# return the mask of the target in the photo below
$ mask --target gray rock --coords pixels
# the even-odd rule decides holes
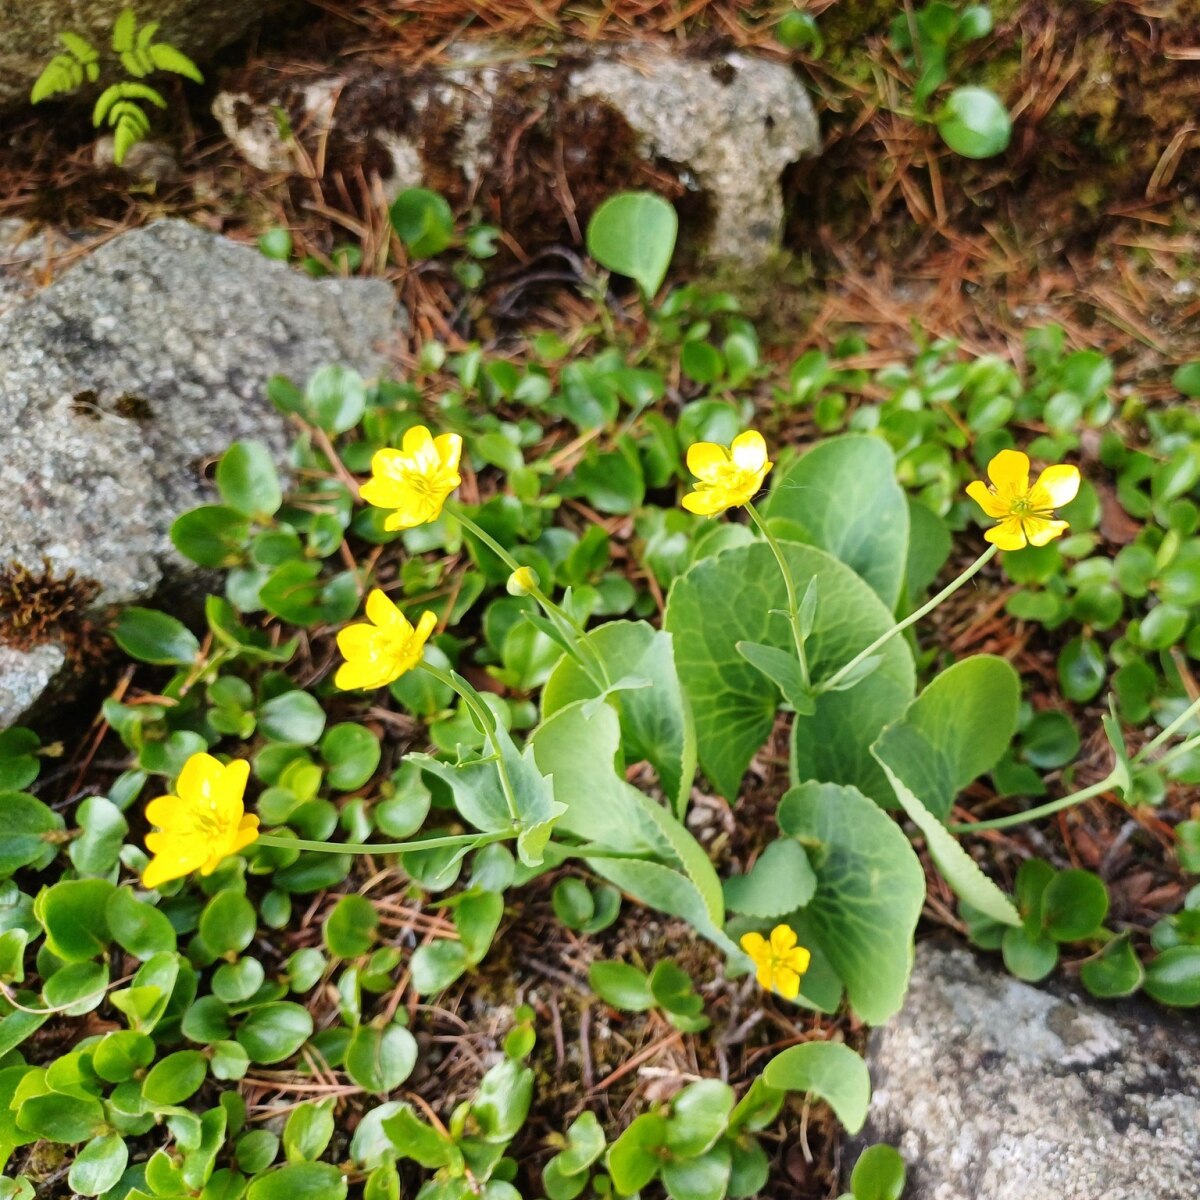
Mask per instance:
[[[1200,1033],[1167,1012],[1128,1005],[1099,1007],[1079,997],[1040,990],[984,965],[971,952],[934,943],[920,946],[905,1008],[892,1022],[872,1033],[868,1056],[875,1088],[864,1143],[886,1141],[898,1147],[910,1167],[906,1200],[1195,1200],[1200,1180]]]
[[[786,65],[733,52],[707,59],[683,57],[656,46],[562,47],[554,59],[529,60],[497,45],[475,43],[451,47],[452,66],[403,74],[371,67],[320,78],[249,74],[216,96],[212,111],[245,160],[264,172],[294,172],[303,158],[295,141],[281,139],[278,110],[288,111],[291,126],[322,145],[329,161],[378,171],[389,199],[405,188],[426,183],[459,201],[496,199],[507,218],[513,208],[529,217],[529,229],[505,223],[527,250],[556,239],[542,206],[519,194],[540,180],[580,224],[603,197],[624,188],[671,182],[676,197],[692,192],[704,217],[681,231],[708,258],[741,271],[755,270],[779,248],[783,219],[781,175],[787,165],[818,151],[820,132],[803,83]],[[536,164],[532,177],[526,159]]]
[[[84,36],[99,50],[107,51],[112,23],[123,8],[132,6],[141,22],[156,20],[162,24],[157,40],[168,42],[199,62],[242,35],[259,19],[286,6],[281,0],[0,0],[0,111],[27,104],[31,86],[51,57],[63,51],[56,35],[65,30]]]
[[[98,606],[150,598],[168,573],[180,576],[190,568],[171,548],[167,532],[174,517],[212,495],[203,478],[204,464],[238,438],[260,438],[281,452],[288,441],[284,421],[264,396],[266,381],[277,372],[302,380],[319,366],[336,361],[372,376],[384,368],[384,345],[397,326],[392,289],[382,281],[312,279],[244,247],[179,221],[167,221],[114,238],[56,282],[0,317],[0,548],[0,568],[13,562],[36,571],[46,561],[58,579],[73,571],[77,579],[98,584]],[[0,659],[0,727],[10,723],[36,699],[59,664],[49,647],[31,655],[6,652]]]
[[[731,52],[716,64],[679,58],[655,48],[644,47],[620,57],[594,60],[570,76],[574,96],[600,98],[615,107],[642,136],[644,153],[688,167],[711,202],[712,223],[704,242],[710,255],[751,269],[779,248],[784,215],[780,178],[787,165],[816,152],[820,143],[816,119],[807,93],[794,74],[779,64]]]

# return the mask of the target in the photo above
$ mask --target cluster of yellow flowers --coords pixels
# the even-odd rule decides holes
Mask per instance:
[[[197,870],[206,875],[258,837],[258,817],[244,813],[244,795],[250,764],[238,759],[226,765],[207,753],[192,755],[179,775],[175,793],[154,798],[146,807],[146,817],[156,829],[145,838],[152,857],[141,878],[149,889]],[[371,477],[359,490],[364,501],[389,511],[384,529],[395,532],[438,520],[448,497],[460,484],[461,437],[454,433],[435,436],[419,425],[406,432],[400,449],[382,449],[373,456]],[[987,540],[1003,551],[1044,545],[1066,532],[1068,522],[1054,518],[1054,510],[1073,500],[1081,483],[1077,467],[1063,465],[1047,467],[1031,486],[1029,457],[1017,451],[1003,450],[990,461],[987,471],[992,487],[975,480],[965,490],[997,524],[984,533]],[[345,660],[335,675],[335,685],[344,690],[372,690],[388,685],[418,665],[438,618],[427,610],[414,626],[381,589],[372,589],[365,602],[365,621],[347,625],[336,637]],[[751,503],[773,466],[763,436],[753,429],[736,437],[728,448],[708,441],[692,444],[687,453],[687,466],[698,482],[681,500],[687,511],[710,517]],[[740,944],[752,961],[761,987],[795,1000],[811,958],[790,927],[779,924],[768,937],[749,932]],[[526,594],[538,585],[529,568],[518,568],[510,582],[516,594]]]

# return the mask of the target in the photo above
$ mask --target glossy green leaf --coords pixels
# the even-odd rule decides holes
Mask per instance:
[[[722,796],[735,797],[747,766],[774,726],[779,692],[737,652],[738,642],[762,643],[787,651],[794,642],[785,616],[786,595],[777,563],[768,546],[758,541],[698,562],[672,586],[664,623],[674,638],[676,665],[693,710],[701,766]],[[909,648],[898,637],[885,646],[880,667],[851,690],[821,694],[811,715],[796,716],[793,726],[793,764],[795,777],[851,784],[876,797],[887,797],[886,780],[866,750],[882,728],[901,714],[912,696],[914,672]],[[817,579],[817,607],[813,631],[806,646],[814,683],[828,677],[894,624],[890,613],[868,586],[846,566],[818,548],[782,543],[798,587],[803,592],[811,579]]]
[[[957,794],[978,776],[992,769],[1006,751],[1016,729],[1020,691],[1019,677],[1008,661],[991,655],[977,655],[959,662],[936,676],[910,705],[901,719],[885,728],[871,752],[894,772],[936,817],[945,819]]]
[[[786,538],[821,548],[851,568],[874,589],[888,609],[895,609],[907,571],[910,518],[908,502],[896,479],[895,457],[883,438],[860,435],[846,435],[819,442],[775,478],[764,512]]]
[[[865,1123],[870,1097],[870,1080],[867,1066],[861,1057],[844,1045],[836,1042],[810,1041],[786,1049],[768,1062],[763,1073],[764,1080],[771,1087],[813,1095],[829,1104],[841,1123],[850,1134],[856,1134]]]
[[[672,206],[658,195],[646,192],[624,192],[610,197],[597,208],[588,224],[586,238],[588,253],[603,267],[634,279],[647,297],[653,297],[662,285],[674,251],[678,228],[678,219]]]
[[[650,686],[610,691],[608,701],[618,712],[624,758],[628,764],[647,760],[657,771],[664,790],[671,797],[678,816],[686,809],[696,768],[696,741],[690,708],[676,669],[672,636],[643,622],[611,621],[588,633],[585,641],[599,661],[610,685],[627,678],[646,680]],[[599,686],[573,657],[564,656],[547,682],[541,698],[544,719],[573,702],[600,694]]]
[[[879,1025],[900,1009],[910,974],[912,938],[925,896],[924,871],[898,824],[853,787],[810,782],[791,789],[782,799],[777,813],[780,828],[804,847],[816,877],[816,890],[804,913],[824,952],[843,982],[853,1008],[865,1022]]]

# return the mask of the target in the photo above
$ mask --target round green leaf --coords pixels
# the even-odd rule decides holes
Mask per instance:
[[[274,697],[261,706],[259,713],[259,728],[263,735],[274,741],[298,745],[314,745],[320,738],[325,725],[325,714],[318,701],[309,693],[298,690],[292,690]]]
[[[391,1092],[407,1079],[416,1065],[418,1050],[416,1041],[410,1031],[399,1024],[393,1024],[382,1030],[364,1025],[355,1030],[346,1053],[345,1069],[353,1081],[368,1091],[381,1095]]]
[[[422,946],[413,953],[410,963],[413,987],[418,995],[429,995],[442,991],[462,975],[467,968],[467,954],[461,942],[444,939],[437,939],[430,943]]]
[[[957,88],[950,94],[935,119],[940,136],[951,149],[967,158],[980,159],[991,157],[1001,153],[1007,148],[1011,137],[1011,121],[1003,104],[993,92],[985,88],[970,86]]]
[[[369,729],[354,723],[346,722],[334,726],[326,731],[320,742],[321,755],[330,768],[327,777],[330,787],[340,791],[353,791],[363,786],[371,777],[379,764],[381,753],[379,740]]]
[[[282,491],[270,451],[258,441],[234,442],[219,461],[216,471],[216,483],[222,499],[228,505],[249,517],[264,520],[273,516],[280,507],[283,499]]]
[[[431,258],[448,248],[454,240],[454,216],[449,204],[440,194],[425,188],[409,188],[401,192],[391,206],[389,213],[392,228],[414,258]]]
[[[129,887],[119,887],[111,894],[107,902],[105,916],[113,938],[128,953],[143,961],[158,953],[176,950],[176,933],[168,918],[154,906],[136,898]]]
[[[1039,932],[1031,932],[1024,925],[1005,929],[1001,945],[1003,960],[1008,970],[1019,978],[1029,982],[1036,982],[1046,977],[1054,968],[1058,960],[1058,947],[1053,940]]]
[[[342,366],[330,365],[319,368],[310,378],[306,388],[304,399],[306,414],[311,421],[329,434],[343,433],[357,425],[364,414],[366,402],[366,390],[364,381],[356,371]]]
[[[200,643],[181,621],[160,611],[136,607],[131,607],[122,611],[112,635],[124,651],[132,657],[144,662],[165,665],[189,665],[194,662],[200,650]]]
[[[379,923],[379,916],[374,906],[366,897],[356,894],[341,896],[324,923],[323,936],[330,953],[337,957],[351,959],[367,953],[374,943]]]
[[[295,1054],[312,1034],[313,1024],[311,1015],[300,1005],[285,1000],[257,1007],[249,1014],[236,1033],[236,1039],[248,1052],[253,1062],[260,1064],[271,1064],[285,1060]]]
[[[610,197],[597,208],[588,224],[586,239],[588,252],[601,266],[634,279],[647,297],[654,297],[665,278],[674,249],[678,230],[678,219],[672,206],[659,196],[648,192],[625,192]]]
[[[84,1196],[98,1196],[114,1188],[128,1164],[128,1151],[124,1140],[119,1134],[110,1134],[92,1139],[77,1155],[69,1170],[67,1181],[73,1191]]]
[[[26,793],[0,790],[0,811],[5,816],[0,831],[0,879],[4,879],[23,867],[32,865],[43,866],[52,861],[57,851],[57,846],[47,839],[47,835],[57,835],[66,827],[62,817],[41,801]]]
[[[1099,956],[1084,962],[1080,969],[1080,979],[1091,994],[1101,998],[1117,998],[1131,995],[1143,984],[1144,969],[1126,934],[1111,939]]]
[[[347,1179],[336,1166],[324,1163],[306,1162],[286,1165],[254,1178],[246,1193],[246,1200],[344,1200],[348,1192]]]
[[[1090,637],[1075,637],[1065,644],[1058,657],[1058,674],[1062,692],[1068,699],[1078,702],[1085,702],[1094,698],[1104,685],[1107,672],[1105,656],[1096,641]]]
[[[103,880],[64,880],[51,886],[39,896],[35,911],[45,928],[47,945],[60,958],[68,962],[77,962],[91,959],[103,951],[111,937],[106,917],[106,903],[115,889],[111,883]],[[11,816],[6,810],[5,820]]]
[[[177,550],[185,557],[201,566],[213,568],[228,568],[238,566],[244,558],[244,547],[250,532],[250,525],[246,517],[235,508],[217,505],[206,505],[187,511],[174,521],[170,530],[170,539]]]
[[[848,1133],[857,1133],[865,1122],[870,1096],[870,1079],[867,1067],[862,1058],[842,1043],[813,1041],[790,1047],[769,1061],[763,1073],[764,1080],[770,1087],[812,1094],[829,1104]]]
[[[146,1075],[142,1085],[142,1094],[147,1103],[157,1106],[168,1106],[180,1104],[194,1094],[203,1083],[207,1073],[208,1060],[201,1052],[194,1050],[182,1050],[169,1055],[157,1062]]]
[[[208,949],[216,956],[241,953],[253,940],[257,927],[257,915],[253,905],[244,895],[237,891],[227,890],[217,893],[205,906],[199,921],[199,934]]]
[[[906,1181],[906,1173],[903,1157],[892,1147],[885,1144],[878,1144],[865,1149],[856,1163],[851,1176],[851,1189],[855,1200],[900,1200]]]
[[[1084,870],[1066,870],[1058,873],[1047,885],[1041,896],[1041,911],[1043,928],[1050,937],[1060,942],[1079,941],[1095,934],[1107,915],[1109,904],[1108,889],[1097,875]]]
[[[1147,966],[1144,986],[1146,993],[1161,1003],[1179,1007],[1195,1007],[1200,1005],[1200,946],[1180,945],[1167,950],[1160,954]]]
[[[632,965],[619,962],[595,961],[589,966],[588,973],[589,983],[600,998],[613,1007],[627,1011],[645,1011],[654,1006],[654,998],[650,989],[648,975]]]
[[[287,1119],[282,1139],[286,1156],[290,1162],[316,1160],[323,1154],[335,1131],[335,1122],[332,1101],[319,1102],[306,1102],[294,1109]]]

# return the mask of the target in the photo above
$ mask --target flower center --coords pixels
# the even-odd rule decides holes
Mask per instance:
[[[752,473],[747,471],[732,461],[718,465],[712,486],[734,490],[738,490],[746,486],[752,478]]]
[[[210,799],[197,806],[195,810],[194,817],[199,832],[209,840],[214,842],[223,839],[226,834],[226,824],[222,819],[218,811],[215,801]]]

